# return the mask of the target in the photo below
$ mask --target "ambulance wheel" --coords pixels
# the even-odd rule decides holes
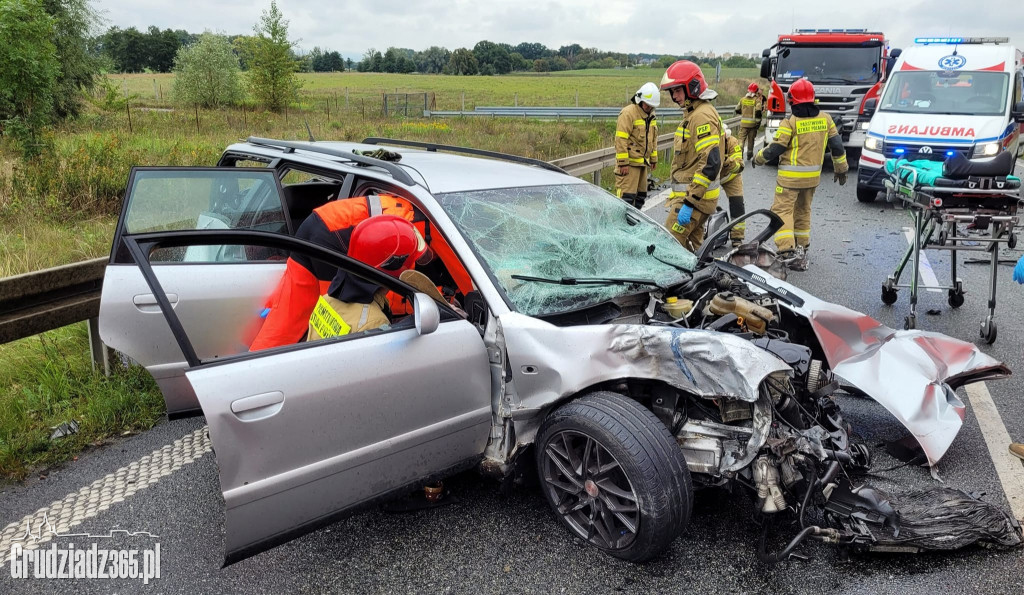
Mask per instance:
[[[888,305],[892,305],[897,301],[898,295],[896,290],[894,289],[883,286],[882,291],[881,298],[884,304]]]
[[[950,289],[948,292],[948,297],[947,301],[950,307],[954,308],[958,308],[963,305],[964,301],[965,301],[963,292],[959,285],[958,285],[957,289]]]
[[[1015,249],[1017,245],[1017,236],[1014,232],[1010,232],[1007,240],[1007,244],[1010,249]]]
[[[858,186],[856,190],[856,194],[858,202],[866,203],[870,203],[875,201],[878,193],[877,190],[872,189]]]
[[[904,330],[912,330],[916,328],[916,316],[912,315],[908,315],[910,316],[905,317],[904,326]]]

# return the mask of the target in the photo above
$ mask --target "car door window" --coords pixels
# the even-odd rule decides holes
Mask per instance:
[[[203,230],[214,232],[232,229],[250,229],[286,234],[291,231],[283,206],[280,189],[274,171],[268,169],[240,168],[134,168],[130,177],[125,203],[116,238],[115,262],[127,262],[121,241],[124,236],[158,231]],[[185,247],[162,250],[153,256],[153,262],[189,262],[194,263],[263,261],[285,258],[281,251],[245,249],[239,246],[216,245],[191,248]]]

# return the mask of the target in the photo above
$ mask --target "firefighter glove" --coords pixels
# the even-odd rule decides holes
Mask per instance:
[[[1013,280],[1020,284],[1024,284],[1024,255],[1018,261],[1014,269],[1013,276]]]
[[[684,204],[680,209],[677,218],[677,222],[681,225],[685,225],[690,223],[693,211],[693,207],[688,204]]]
[[[845,185],[847,181],[847,173],[843,172],[843,173],[836,172],[834,176],[834,181],[837,182],[841,186]]]

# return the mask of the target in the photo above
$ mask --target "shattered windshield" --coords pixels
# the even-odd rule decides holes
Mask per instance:
[[[588,184],[567,184],[438,194],[438,200],[496,278],[517,311],[534,316],[569,311],[596,304],[620,296],[650,290],[650,286],[636,283],[569,285],[514,278],[520,276],[538,277],[551,280],[594,279],[644,279],[665,287],[684,281],[693,269],[696,263],[695,256],[680,246],[670,234],[655,222],[598,187]]]

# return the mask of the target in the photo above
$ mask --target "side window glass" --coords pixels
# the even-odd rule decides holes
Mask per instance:
[[[121,230],[121,234],[136,234],[159,231],[248,229],[287,234],[288,228],[274,172],[224,168],[194,169],[136,169],[127,195],[127,204]],[[202,262],[255,261],[282,259],[288,256],[280,250],[223,246],[207,246],[200,249],[170,248],[161,250],[153,255],[152,262]],[[119,246],[119,261],[124,246]]]
[[[1022,92],[1024,92],[1024,77],[1020,74],[1016,74],[1016,82],[1014,90],[1014,97],[1013,101],[1014,105],[1022,100]]]

